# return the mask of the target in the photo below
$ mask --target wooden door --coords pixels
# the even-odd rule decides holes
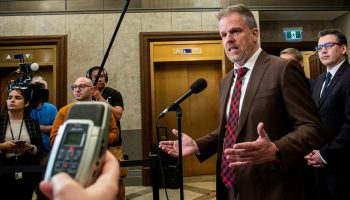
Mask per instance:
[[[219,83],[220,79],[226,73],[228,60],[225,55],[220,36],[217,32],[189,32],[179,33],[169,32],[167,33],[140,33],[141,45],[140,58],[141,56],[141,88],[142,120],[142,157],[145,159],[149,158],[150,148],[156,144],[156,119],[160,112],[164,110],[171,102],[173,102],[187,91],[189,87],[198,77],[194,76],[196,69],[203,69],[208,64],[215,65],[214,69],[219,71],[215,75],[209,77],[219,77],[212,80],[216,80],[216,84],[210,83],[212,79],[206,78],[204,73],[201,71],[200,76],[208,80],[209,87],[215,84],[218,90],[204,98],[209,99],[218,94]],[[160,73],[162,68],[174,70],[171,66],[175,67],[179,65],[187,65],[191,67],[181,67],[183,70],[189,68],[188,73],[184,73],[187,78],[187,84],[181,85],[177,82],[174,89],[168,85],[170,81],[171,73]],[[150,167],[142,167],[142,180],[144,185],[151,185],[150,171]],[[203,108],[203,103],[198,107],[193,103],[188,106],[181,105],[182,109],[186,109],[190,111]],[[168,133],[176,126],[174,122],[163,122],[167,118],[160,120],[161,125],[168,126]],[[197,97],[203,97],[208,88],[199,94],[193,95],[182,103],[191,102]],[[188,176],[197,168],[189,168],[185,159],[185,175]],[[168,93],[172,95],[163,99],[157,99],[156,96],[164,95]],[[208,166],[212,171],[204,173],[214,173],[215,165]],[[191,123],[190,128],[195,127],[195,123],[189,122],[182,122],[186,125]],[[198,133],[205,134],[209,132],[208,128],[204,131],[198,131]],[[197,133],[186,128],[184,131],[193,134]],[[183,78],[180,71],[174,78]],[[206,121],[202,121],[194,120],[198,123],[206,124]],[[211,120],[216,120],[214,116],[206,115],[211,117]],[[217,105],[216,110],[219,111],[219,105]],[[208,105],[208,103],[204,103],[204,107]],[[206,114],[204,109],[202,116]],[[158,88],[161,86],[168,89]],[[189,119],[187,116],[182,119]],[[202,171],[197,170],[198,174]],[[173,113],[172,117],[176,118]]]
[[[319,59],[316,53],[312,55],[309,58],[310,75],[311,80],[312,79],[316,79],[319,75],[325,71],[326,71],[326,67],[323,65],[322,64]]]
[[[39,70],[33,75],[40,75],[48,82],[49,96],[49,102],[53,103],[58,108],[60,108],[67,104],[67,37],[66,35],[56,36],[10,36],[0,37],[0,68],[1,72],[0,77],[1,95],[1,99],[6,98],[7,94],[7,88],[11,81],[18,79],[18,73],[11,73],[18,69],[19,60],[14,58],[14,55],[23,54],[26,63],[30,63],[35,62],[39,64]]]
[[[24,87],[28,85],[30,81],[30,77],[38,76],[42,76],[46,80],[48,84],[49,96],[49,102],[55,104],[56,104],[57,95],[54,91],[54,72],[56,69],[56,65],[57,61],[56,57],[57,53],[55,45],[35,45],[31,46],[14,46],[0,47],[0,68],[2,73],[0,75],[1,97],[1,109],[4,109],[9,88],[13,86],[12,82],[23,85]],[[23,55],[24,63],[28,64],[29,67],[31,63],[39,63],[39,69],[36,71],[31,71],[25,72],[24,68],[19,67],[20,60],[15,57],[19,55]],[[23,73],[19,73],[20,70]]]
[[[160,113],[165,108],[185,93],[190,88],[191,84],[199,78],[203,78],[207,81],[208,85],[206,89],[200,93],[194,94],[180,104],[183,113],[182,120],[182,131],[194,139],[205,135],[215,129],[219,123],[219,87],[222,76],[222,66],[221,61],[195,61],[193,62],[163,62],[155,64],[155,107],[156,113]],[[208,174],[215,174],[216,159],[216,155],[203,163],[199,163],[195,156],[183,158],[183,172],[184,176],[188,176]],[[170,139],[175,139],[171,134],[171,130],[177,127],[177,120],[175,112],[169,112],[166,116],[159,121],[159,126],[167,127],[167,133]]]

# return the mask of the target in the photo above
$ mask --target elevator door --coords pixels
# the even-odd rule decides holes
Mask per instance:
[[[171,103],[181,96],[190,88],[191,84],[199,78],[203,78],[207,81],[208,85],[206,89],[200,93],[193,95],[180,104],[182,111],[182,132],[187,134],[194,139],[203,136],[212,131],[219,125],[219,91],[220,81],[222,77],[222,65],[221,61],[187,61],[185,62],[177,61],[175,62],[163,62],[155,63],[155,87],[155,109],[156,113],[159,113]],[[195,156],[183,158],[183,168],[184,176],[190,176],[208,174],[215,174],[216,156],[215,156],[202,163],[199,163]],[[177,124],[176,112],[169,112],[166,116],[159,121],[159,126],[167,127],[167,133],[170,139],[175,139],[171,134],[171,130],[178,127]]]

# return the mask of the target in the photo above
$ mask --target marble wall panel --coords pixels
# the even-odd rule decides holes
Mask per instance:
[[[1,16],[0,19],[0,36],[22,36],[33,35],[35,34],[34,29],[34,23],[35,17],[33,16]]]
[[[173,12],[172,15],[172,31],[202,31],[202,13],[200,12]]]
[[[35,16],[35,21],[34,19],[35,27],[35,35],[62,35],[66,34],[66,16],[64,15],[42,15],[38,16]]]
[[[139,42],[139,32],[141,32],[141,14],[137,13],[130,13],[125,15],[124,19],[112,48],[108,59],[105,66],[110,67],[108,71],[110,80],[108,85],[120,91],[123,97],[125,111],[122,118],[123,129],[141,129],[141,110],[140,83]],[[106,49],[115,28],[115,23],[111,22],[120,16],[116,14],[106,14],[104,22],[105,26],[105,49]]]
[[[348,42],[348,47],[347,54],[350,55],[350,25],[349,27],[350,21],[350,12],[348,12],[348,13],[336,19],[332,24],[334,24],[335,28],[336,28],[340,29],[347,38]]]
[[[103,14],[82,14],[80,15],[67,15],[66,18],[67,19],[66,28],[68,36],[68,70],[67,68],[68,75],[67,80],[69,85],[74,82],[77,78],[81,76],[85,76],[85,73],[89,67],[96,64],[96,61],[101,61],[103,53]],[[72,93],[69,87],[67,89],[68,103],[72,98]]]
[[[202,30],[205,31],[217,31],[219,32],[218,20],[216,16],[218,12],[202,12]]]
[[[172,16],[170,12],[163,12],[161,13],[143,13],[141,14],[141,18],[142,32],[150,32],[171,31],[171,25],[172,27],[171,20],[171,16]]]

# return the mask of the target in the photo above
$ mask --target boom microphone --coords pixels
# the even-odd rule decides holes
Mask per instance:
[[[197,80],[191,85],[189,90],[182,96],[181,97],[171,104],[163,111],[159,114],[158,119],[164,116],[167,112],[175,110],[180,103],[181,103],[187,98],[194,93],[196,94],[202,91],[207,87],[207,83],[205,79],[201,78]]]

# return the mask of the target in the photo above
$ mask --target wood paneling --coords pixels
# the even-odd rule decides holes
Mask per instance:
[[[186,133],[193,138],[198,138],[205,135],[216,128],[219,123],[219,87],[222,76],[222,68],[221,61],[198,61],[194,62],[164,62],[155,64],[155,104],[155,112],[159,113],[171,103],[184,94],[190,87],[193,82],[200,78],[204,78],[207,82],[208,86],[205,90],[198,94],[194,94],[183,102],[182,102],[180,106],[182,110],[182,132]],[[216,157],[215,156],[203,163],[200,163],[195,156],[183,158],[183,172],[184,176],[189,176],[215,173]],[[169,139],[176,139],[171,133],[172,128],[177,128],[177,120],[175,112],[170,112],[158,122],[161,127],[167,127]]]
[[[37,73],[37,75],[42,75],[48,79],[49,87],[51,93],[54,93],[54,97],[53,102],[57,108],[60,108],[67,104],[67,37],[68,36],[64,35],[58,36],[54,35],[50,36],[22,36],[4,37],[0,37],[0,49],[15,49],[19,47],[25,47],[25,49],[30,49],[30,47],[46,47],[53,46],[54,51],[53,55],[48,52],[46,52],[45,48],[41,49],[38,54],[35,54],[39,60],[43,62],[41,67]],[[15,63],[8,63],[8,68],[3,72],[12,72]],[[56,63],[49,63],[54,62]]]
[[[315,54],[309,57],[310,74],[310,78],[312,79],[315,79],[322,73],[326,71],[326,67],[323,65],[322,64],[317,55],[318,54]]]
[[[153,48],[152,50],[153,54],[152,56],[153,62],[182,61],[192,61],[215,60],[222,60],[223,52],[221,43],[221,39],[216,41],[196,41],[196,43],[183,41],[175,42],[161,42],[153,43]]]
[[[154,132],[153,127],[155,123],[155,117],[151,114],[155,112],[152,107],[152,94],[151,90],[152,86],[151,81],[151,74],[150,47],[152,42],[179,41],[188,41],[211,40],[222,40],[217,32],[156,32],[148,33],[140,32],[140,54],[141,86],[141,105],[142,109],[141,113],[142,131],[142,153],[143,159],[147,159],[150,151],[150,147],[154,144]],[[145,185],[150,185],[150,171],[149,167],[144,167],[142,171],[143,183]],[[223,74],[225,74],[232,64],[225,56],[224,63],[225,68]]]

